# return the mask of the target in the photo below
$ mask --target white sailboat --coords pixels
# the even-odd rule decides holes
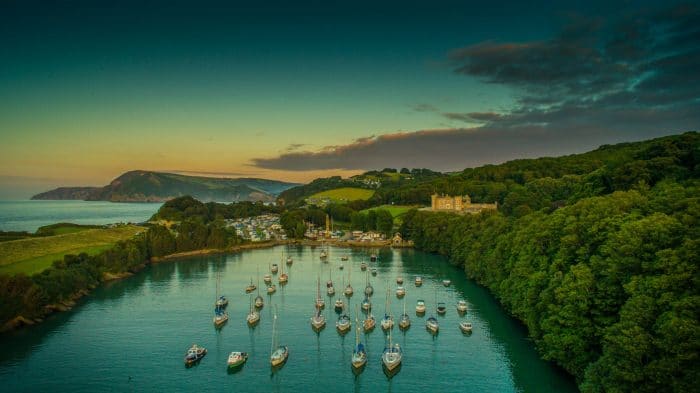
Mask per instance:
[[[270,361],[272,367],[280,367],[284,365],[288,358],[289,352],[288,347],[284,345],[278,345],[278,339],[276,333],[277,311],[275,306],[275,312],[273,316],[273,326],[272,337],[271,350]]]
[[[370,296],[373,294],[373,288],[370,282],[369,278],[369,274],[367,274],[366,277],[366,286],[364,291],[365,295]]]
[[[467,304],[465,300],[459,300],[457,304],[457,311],[460,313],[466,313],[468,308]]]
[[[397,370],[401,363],[402,359],[402,350],[399,344],[392,342],[392,333],[390,329],[388,337],[388,345],[384,349],[382,356],[382,362],[387,371],[391,372]]]
[[[216,285],[215,305],[215,309],[223,309],[227,307],[229,303],[228,299],[223,295],[220,295],[220,273],[219,268],[217,263]]]
[[[416,305],[416,314],[419,315],[419,316],[424,314],[426,310],[426,306],[424,300],[420,299],[418,299]]]
[[[363,327],[365,332],[369,332],[373,330],[375,328],[376,324],[376,320],[374,316],[372,315],[371,308],[370,309],[366,318],[363,323]]]
[[[284,264],[281,264],[281,272],[278,278],[278,283],[281,285],[283,285],[287,283],[289,279],[289,278],[288,274],[284,271]]]
[[[403,313],[400,318],[399,323],[399,328],[403,330],[405,330],[409,328],[411,323],[409,316],[406,312],[406,300],[404,297],[403,312]]]
[[[336,323],[336,327],[338,331],[341,335],[344,335],[351,327],[351,320],[349,316],[344,312],[344,308],[343,306],[343,311],[341,315],[339,317]]]
[[[354,290],[350,283],[351,279],[352,268],[349,271],[348,279],[349,277],[348,284],[345,286],[344,293],[346,297],[352,297]]]
[[[317,279],[317,295],[315,303],[316,308],[319,309],[323,309],[325,306],[325,302],[323,298],[321,297],[320,292],[320,275]]]
[[[252,299],[251,297],[249,313],[246,318],[248,325],[252,327],[256,325],[259,321],[260,320],[260,316],[259,312],[255,309],[253,303]]]
[[[398,286],[396,290],[396,295],[399,299],[404,297],[406,293],[406,291],[404,287],[402,286]]]
[[[258,282],[257,289],[257,295],[254,302],[256,308],[261,309],[264,305],[264,298],[260,295],[259,276],[259,268],[258,266],[257,278]]]
[[[365,350],[364,346],[360,341],[360,325],[358,321],[358,313],[356,308],[356,328],[355,332],[356,336],[356,344],[354,349],[351,360],[352,367],[357,370],[362,369],[365,365],[367,361],[367,354]]]
[[[318,332],[324,328],[326,324],[326,320],[324,315],[322,314],[320,309],[315,307],[314,314],[311,318],[311,324],[314,331]]]
[[[390,301],[388,283],[387,281],[387,291],[385,303],[385,314],[380,323],[382,330],[386,331],[392,329],[394,325],[393,317],[390,311]]]
[[[335,291],[331,275],[332,275],[332,271],[333,270],[329,269],[329,279],[327,282],[327,295],[329,296],[333,296],[335,293]]]

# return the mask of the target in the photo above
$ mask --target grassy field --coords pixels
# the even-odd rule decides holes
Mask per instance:
[[[67,254],[77,254],[84,252],[94,255],[110,247],[118,241],[129,239],[146,228],[134,226],[123,226],[114,228],[79,230],[52,236],[30,238],[0,243],[0,273],[14,274],[21,272],[29,275],[40,272],[51,265],[54,260],[61,259]]]
[[[369,208],[361,211],[361,212],[365,213],[371,210],[376,210],[380,209],[387,210],[391,213],[392,217],[395,218],[402,215],[408,211],[413,208],[420,207],[418,206],[393,205],[381,205],[381,206]]]
[[[327,198],[334,202],[346,202],[356,200],[366,200],[370,198],[374,195],[374,190],[350,187],[344,187],[342,188],[338,188],[317,193],[309,197],[308,199],[322,199]]]

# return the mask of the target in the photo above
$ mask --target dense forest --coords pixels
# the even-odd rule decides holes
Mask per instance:
[[[700,373],[700,293],[698,265],[700,252],[700,137],[696,132],[639,143],[607,146],[586,154],[558,158],[514,161],[501,165],[466,170],[443,184],[443,178],[433,184],[436,188],[453,193],[469,193],[485,199],[496,199],[503,204],[499,211],[465,216],[443,213],[411,211],[405,215],[401,231],[421,249],[446,255],[455,264],[464,268],[467,276],[490,289],[508,311],[524,322],[543,357],[555,362],[575,376],[583,392],[623,392],[696,391]]]

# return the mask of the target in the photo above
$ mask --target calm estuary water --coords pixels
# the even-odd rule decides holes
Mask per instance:
[[[492,297],[440,257],[413,250],[380,250],[377,277],[369,276],[375,291],[372,300],[378,328],[361,338],[368,348],[368,366],[356,377],[351,370],[350,359],[355,339],[354,331],[340,337],[335,328],[336,314],[324,290],[328,326],[317,335],[310,327],[318,275],[322,286],[331,276],[340,295],[349,278],[356,292],[349,302],[354,327],[355,308],[362,300],[366,277],[358,265],[367,258],[367,250],[331,248],[329,263],[319,261],[320,248],[282,246],[225,256],[195,258],[157,264],[128,279],[107,284],[83,299],[73,311],[56,314],[41,325],[0,337],[0,380],[4,391],[228,391],[347,392],[372,391],[421,392],[576,392],[573,380],[539,358],[521,326],[503,312]],[[413,324],[405,334],[395,327],[393,337],[404,349],[402,369],[390,379],[383,372],[380,357],[386,339],[378,323],[385,311],[386,287],[390,288],[391,309],[397,321],[404,303],[395,297],[396,276],[405,277],[407,311]],[[259,269],[261,280],[270,263],[279,262],[286,251],[294,258],[289,283],[270,296],[263,294],[266,300],[258,327],[249,328],[245,321],[250,299],[243,290]],[[290,346],[290,359],[280,371],[271,372],[269,360],[271,342],[273,305],[277,305],[279,342]],[[218,270],[220,274],[222,292],[230,298],[228,324],[216,331],[212,322]],[[438,300],[448,303],[447,315],[438,317],[441,331],[435,338],[425,330],[425,318],[433,314]],[[187,369],[182,362],[186,350],[193,342],[208,348],[208,354],[198,365]],[[247,351],[251,357],[238,373],[227,374],[226,361],[230,351]],[[462,317],[474,323],[471,336],[463,335],[457,326]],[[415,316],[416,299],[424,299],[429,307],[425,317]],[[462,298],[469,303],[469,313],[460,318],[454,305]],[[424,286],[416,288],[412,280],[416,274],[424,276]],[[344,270],[339,270],[340,255],[350,255]],[[444,277],[453,280],[449,288],[442,285]]]
[[[146,220],[156,213],[162,203],[117,203],[101,201],[57,201],[24,200],[20,201],[0,201],[0,231],[26,231],[33,232],[41,226],[62,222],[97,225],[121,222],[141,222]]]

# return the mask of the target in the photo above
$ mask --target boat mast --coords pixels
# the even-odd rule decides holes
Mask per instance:
[[[272,335],[271,350],[271,357],[274,352],[275,346],[275,341],[276,337],[275,336],[275,332],[277,316],[277,308],[275,304],[275,311],[273,315],[273,324]]]
[[[359,313],[357,305],[356,306],[356,329],[355,333],[356,337],[356,347],[358,346],[360,342],[359,337],[360,327],[358,319],[358,315]]]

